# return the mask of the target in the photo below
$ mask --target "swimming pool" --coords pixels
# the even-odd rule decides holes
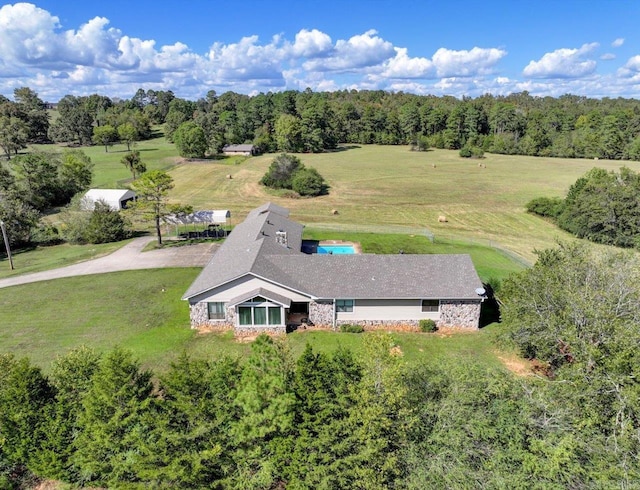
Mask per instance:
[[[318,245],[317,250],[317,254],[333,254],[337,255],[342,254],[355,254],[355,249],[353,245]]]

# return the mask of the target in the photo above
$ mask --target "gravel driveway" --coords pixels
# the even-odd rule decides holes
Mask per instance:
[[[128,270],[170,267],[201,267],[207,264],[215,250],[219,247],[218,243],[204,243],[142,252],[145,246],[156,239],[155,237],[140,237],[109,255],[60,268],[3,279],[0,279],[0,288],[16,285],[59,278],[103,273]]]

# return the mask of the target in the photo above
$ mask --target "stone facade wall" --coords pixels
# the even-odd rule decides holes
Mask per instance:
[[[468,329],[478,329],[480,317],[481,303],[479,300],[440,300],[440,318],[437,322],[437,327],[450,327]]]
[[[312,324],[316,326],[329,327],[334,327],[334,306],[332,302],[322,302],[320,303],[312,301],[309,304],[309,319]]]
[[[362,325],[366,331],[379,330],[388,330],[400,332],[420,332],[419,324],[419,320],[355,320],[351,321],[347,320],[338,320],[337,325],[339,330],[340,325]]]
[[[234,335],[237,337],[242,337],[253,336],[261,334],[275,335],[276,334],[286,334],[286,326],[270,326],[266,327],[260,326],[237,326],[234,330]]]
[[[259,327],[249,326],[235,327],[235,307],[227,307],[225,320],[208,320],[207,302],[200,302],[190,305],[190,317],[191,329],[204,328],[218,330],[224,330],[235,329],[236,336],[245,336],[263,333],[276,334],[285,333],[287,327],[281,326]],[[436,322],[438,327],[473,329],[479,329],[481,302],[470,300],[440,300],[440,318]],[[419,320],[340,320],[335,323],[338,327],[343,324],[356,324],[361,325],[368,330],[419,331]],[[330,302],[313,302],[309,303],[309,319],[316,327],[334,327],[334,305]]]
[[[235,312],[233,308],[227,308],[226,316],[225,320],[212,320],[208,319],[208,309],[207,302],[199,302],[194,304],[190,304],[190,320],[191,328],[196,329],[206,327],[207,329],[220,330],[228,330],[234,328],[235,316]]]

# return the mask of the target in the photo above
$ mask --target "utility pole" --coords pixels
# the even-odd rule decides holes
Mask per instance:
[[[2,232],[3,237],[10,265],[10,269],[14,271],[14,266],[11,253],[9,242],[4,223],[1,219],[0,221],[0,228]]]

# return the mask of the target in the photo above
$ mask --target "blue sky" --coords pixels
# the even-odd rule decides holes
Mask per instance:
[[[122,0],[96,1],[44,0],[34,3],[0,3],[0,94],[11,96],[15,87],[30,86],[45,100],[55,101],[67,94],[82,95],[96,93],[129,99],[138,88],[174,91],[179,96],[192,99],[203,97],[209,90],[253,93],[291,89],[305,90],[376,89],[461,97],[528,91],[535,96],[571,94],[595,97],[640,97],[640,2],[615,0],[463,1],[318,0],[248,1],[240,2],[197,0],[178,2],[163,0]]]

